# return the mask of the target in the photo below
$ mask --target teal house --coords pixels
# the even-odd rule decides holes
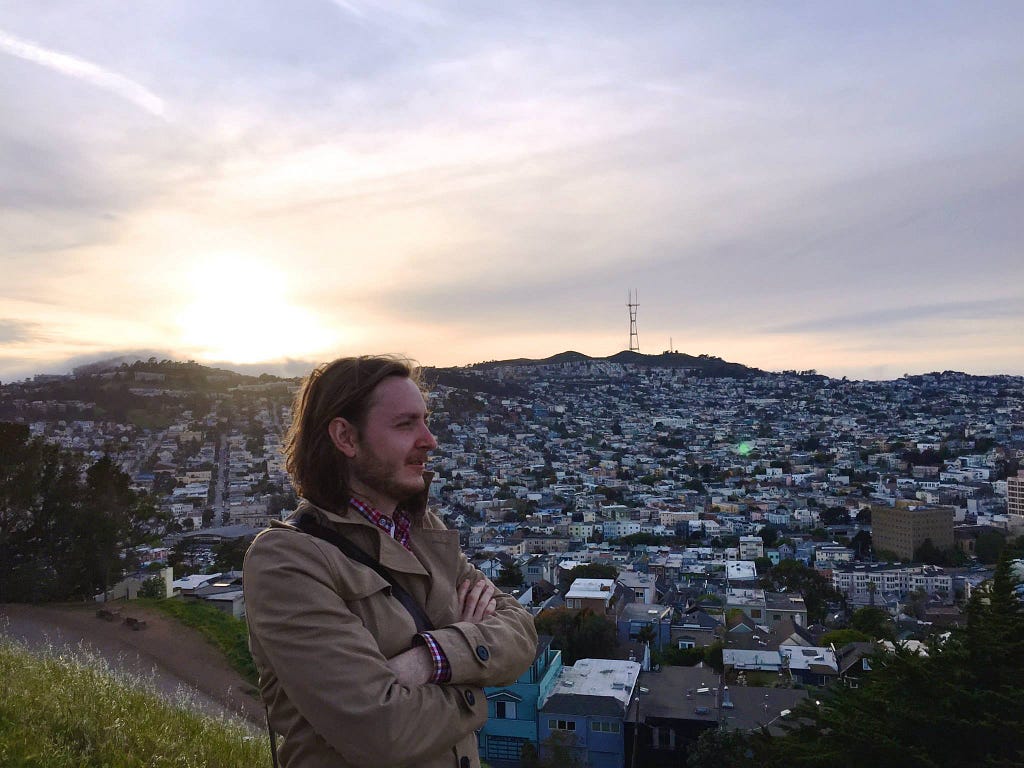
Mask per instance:
[[[500,687],[490,687],[486,689],[489,719],[478,735],[478,744],[481,758],[495,768],[505,768],[518,765],[523,745],[528,742],[538,748],[538,711],[541,704],[550,694],[562,669],[561,651],[551,648],[552,637],[543,635],[538,638],[538,649],[532,666],[512,685]]]

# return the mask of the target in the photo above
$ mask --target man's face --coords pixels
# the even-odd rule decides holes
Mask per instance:
[[[378,511],[390,515],[399,502],[423,490],[424,486],[423,473],[428,453],[438,446],[426,423],[427,414],[423,396],[414,382],[408,378],[392,376],[383,380],[374,390],[361,427],[356,428],[348,450],[341,445],[337,445],[349,459],[349,483],[353,492],[369,501]]]

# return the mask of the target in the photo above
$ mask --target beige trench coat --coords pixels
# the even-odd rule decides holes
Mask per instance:
[[[414,621],[377,572],[348,558],[332,544],[292,529],[274,526],[257,535],[244,560],[244,590],[252,654],[260,676],[260,692],[269,709],[270,724],[280,736],[278,753],[282,768],[363,768],[405,766],[477,768],[480,764],[475,733],[487,720],[487,703],[482,686],[510,684],[531,665],[536,653],[536,634],[531,615],[510,596],[499,594],[496,615],[478,624],[458,621],[457,585],[464,578],[482,578],[461,552],[457,535],[425,508],[425,495],[414,504],[411,553],[354,510],[333,514],[303,502],[295,514],[315,513],[322,524],[332,525],[383,564],[423,607],[437,629],[432,633],[446,654],[453,672],[449,685],[401,686],[384,662],[409,648],[416,632]]]

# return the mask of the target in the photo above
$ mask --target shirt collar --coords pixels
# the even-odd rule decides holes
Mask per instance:
[[[430,485],[436,473],[427,471],[423,473],[424,487],[422,491],[414,495],[400,504],[399,508],[408,514],[413,528],[422,524],[422,520],[427,508]],[[350,514],[351,506],[347,504],[342,509],[335,511],[317,506],[304,499],[294,514],[301,514],[303,507],[308,511],[314,509],[329,520],[339,523],[351,523],[356,522],[372,524],[363,514]]]

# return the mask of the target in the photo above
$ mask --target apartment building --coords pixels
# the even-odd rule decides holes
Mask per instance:
[[[940,550],[954,545],[953,533],[954,511],[952,507],[916,506],[899,500],[896,506],[871,506],[873,546],[876,552],[889,551],[903,559],[912,560],[916,550],[928,539]]]
[[[896,566],[889,564],[836,564],[832,572],[832,583],[835,588],[849,597],[870,591],[869,584],[874,584],[877,592],[904,594],[920,589],[929,594],[943,594],[951,597],[953,593],[952,577],[941,568],[933,566]]]

